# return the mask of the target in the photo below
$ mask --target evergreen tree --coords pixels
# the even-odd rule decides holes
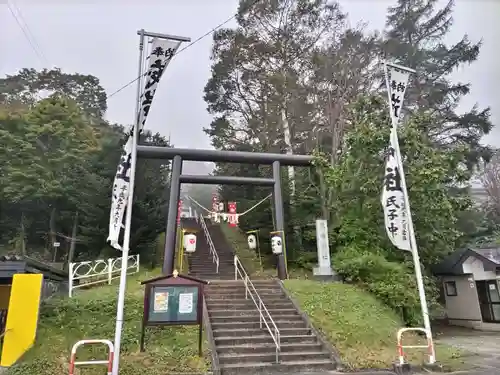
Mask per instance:
[[[490,150],[480,145],[480,139],[492,129],[489,108],[481,109],[476,105],[465,113],[458,113],[457,108],[461,99],[470,92],[470,83],[452,83],[449,78],[452,72],[465,64],[469,64],[477,60],[482,42],[471,42],[467,35],[454,45],[448,46],[443,41],[453,25],[452,16],[454,1],[450,0],[443,8],[437,9],[437,0],[398,0],[396,5],[388,9],[384,47],[386,56],[401,64],[418,70],[412,77],[405,105],[410,112],[423,111],[430,115],[429,123],[423,125],[431,137],[441,145],[447,146],[460,144],[468,147],[468,167],[474,165],[482,158],[489,160]]]

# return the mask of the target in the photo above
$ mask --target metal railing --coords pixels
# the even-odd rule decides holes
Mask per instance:
[[[200,216],[200,220],[201,226],[204,232],[205,238],[207,242],[209,247],[209,251],[212,256],[212,260],[216,265],[216,273],[219,273],[219,257],[216,250],[211,237],[208,229],[205,222],[205,218],[201,215]]]
[[[272,318],[271,315],[266,307],[245,270],[238,257],[235,254],[234,258],[235,274],[235,280],[238,280],[238,274],[244,282],[245,288],[245,300],[250,296],[259,312],[259,319],[260,327],[262,330],[264,323],[276,346],[276,363],[279,363],[279,355],[281,350],[280,333],[275,322]]]
[[[120,277],[122,257],[90,261],[69,263],[68,281],[69,287],[69,297],[71,298],[73,294],[73,290],[79,288],[96,284],[105,283],[111,284],[112,280]],[[140,259],[139,254],[135,255],[130,255],[127,259],[127,274],[131,274],[139,272],[140,264]]]

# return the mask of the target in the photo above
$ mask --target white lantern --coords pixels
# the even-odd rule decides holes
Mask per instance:
[[[257,244],[256,240],[256,236],[253,234],[249,234],[247,240],[249,248],[249,249],[254,250],[256,249]]]
[[[184,238],[185,238],[184,244],[185,246],[185,251],[188,253],[192,253],[196,251],[196,244],[197,240],[196,235],[192,234],[186,234]]]
[[[218,211],[220,212],[224,211],[224,203],[222,202],[218,204]]]
[[[282,247],[283,247],[282,243],[282,239],[280,236],[276,235],[271,238],[272,253],[277,255],[281,254],[283,251]]]

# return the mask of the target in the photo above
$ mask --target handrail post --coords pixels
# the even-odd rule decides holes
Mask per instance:
[[[275,335],[277,339],[276,352],[276,363],[279,363],[279,355],[281,348],[280,332],[277,329],[277,327],[275,327]]]
[[[262,329],[262,322],[263,318],[262,309],[262,302],[260,298],[259,299],[259,319],[260,329]]]
[[[235,276],[235,280],[239,279],[238,278],[237,263],[238,259],[236,255],[234,257]]]
[[[68,281],[68,286],[69,290],[68,293],[70,299],[72,297],[72,293],[74,280],[74,263],[72,262],[69,263],[69,267],[68,276],[69,276]]]
[[[246,276],[244,280],[245,290],[245,299],[248,299],[248,276]]]
[[[113,273],[114,263],[112,258],[109,258],[107,262],[108,272],[108,285],[111,285],[112,281],[112,277]],[[122,260],[123,262],[123,258],[122,256]]]

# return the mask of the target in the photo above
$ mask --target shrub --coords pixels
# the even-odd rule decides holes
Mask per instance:
[[[422,316],[417,286],[412,265],[387,260],[381,251],[369,251],[351,246],[344,248],[336,254],[334,261],[335,269],[347,282],[359,284],[372,293],[383,302],[399,313],[406,324],[410,326],[419,326],[422,322]],[[436,304],[437,291],[431,279],[425,278],[427,302],[431,308]]]

